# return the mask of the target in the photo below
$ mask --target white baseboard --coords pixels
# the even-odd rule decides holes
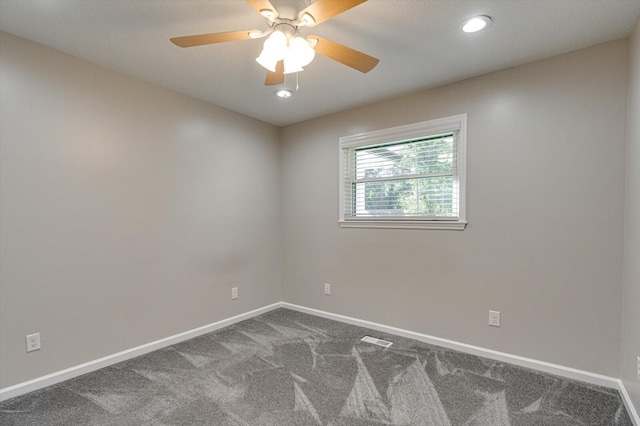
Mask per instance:
[[[143,355],[150,352],[179,343],[228,326],[281,307],[281,301],[273,304],[222,320],[184,332],[123,351],[75,366],[8,387],[0,389],[0,402],[30,392],[50,386],[58,383],[108,366]]]
[[[497,351],[424,334],[359,319],[284,302],[278,302],[273,304],[162,339],[47,375],[8,387],[0,389],[0,401],[2,401],[67,380],[177,343],[214,331],[281,307],[313,315],[412,339],[419,341],[516,365],[564,377],[619,390],[628,412],[636,426],[640,426],[640,419],[631,399],[620,379],[573,368]]]
[[[619,389],[623,400],[627,409],[628,414],[630,415],[631,419],[635,426],[640,426],[640,416],[631,398],[626,389],[622,380],[618,380],[619,384]]]

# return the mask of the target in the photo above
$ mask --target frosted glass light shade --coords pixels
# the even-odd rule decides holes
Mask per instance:
[[[307,65],[314,59],[315,55],[314,49],[310,47],[309,43],[303,38],[299,36],[295,36],[289,43],[291,52],[293,56],[297,58],[297,61],[300,66],[303,67]]]
[[[260,55],[256,60],[259,64],[268,70],[274,73],[278,61],[268,50],[264,49]]]
[[[285,34],[280,31],[274,31],[265,42],[263,50],[268,50],[273,57],[278,61],[284,59],[288,48],[287,43],[287,38]]]
[[[283,74],[287,74],[304,71],[302,67],[297,60],[293,55],[288,55],[284,60],[284,69]]]

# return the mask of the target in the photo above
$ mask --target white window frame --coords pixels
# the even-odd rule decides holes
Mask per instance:
[[[418,229],[460,230],[465,229],[467,223],[466,218],[466,156],[467,134],[467,113],[443,118],[353,135],[339,137],[339,226],[346,228],[385,228]],[[386,219],[382,217],[351,218],[345,219],[344,213],[345,191],[345,166],[343,149],[348,148],[358,148],[378,145],[388,143],[408,141],[413,139],[426,138],[450,132],[457,133],[458,164],[458,192],[459,214],[457,218],[447,219],[439,218],[417,217]]]

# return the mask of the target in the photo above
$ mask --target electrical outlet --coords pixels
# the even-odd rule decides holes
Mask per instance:
[[[35,351],[41,349],[40,333],[36,333],[35,334],[31,334],[26,336],[26,348],[27,352]]]
[[[331,295],[331,284],[327,283],[325,283],[324,286],[324,294],[327,295]]]
[[[236,299],[238,299],[238,287],[233,287],[232,290],[231,294],[231,298],[235,300]]]
[[[637,377],[639,381],[640,379],[640,356],[638,356],[637,359]]]
[[[491,311],[490,309],[489,314],[489,325],[491,326],[500,327],[501,325],[501,313],[498,311]]]

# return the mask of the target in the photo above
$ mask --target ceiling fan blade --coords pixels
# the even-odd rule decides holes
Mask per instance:
[[[276,65],[276,69],[275,72],[268,71],[267,76],[265,81],[265,85],[270,86],[282,84],[284,81],[284,65],[283,61],[279,61]]]
[[[315,21],[306,25],[312,27],[367,1],[368,0],[317,0],[299,13],[298,19],[302,21],[305,14],[309,14]]]
[[[343,64],[359,71],[363,73],[367,73],[375,67],[379,62],[379,59],[373,57],[345,46],[325,39],[314,35],[307,38],[317,40],[317,44],[314,48],[315,52],[320,54]]]
[[[240,31],[217,33],[196,35],[180,37],[175,37],[170,39],[171,42],[180,47],[189,47],[212,44],[218,43],[251,39],[250,33],[254,32],[262,32],[258,30],[249,30],[247,31]]]
[[[274,14],[274,18],[278,18],[278,13],[276,9],[269,1],[270,0],[247,0],[248,2],[257,12],[262,14],[261,11],[266,10],[271,10]]]

